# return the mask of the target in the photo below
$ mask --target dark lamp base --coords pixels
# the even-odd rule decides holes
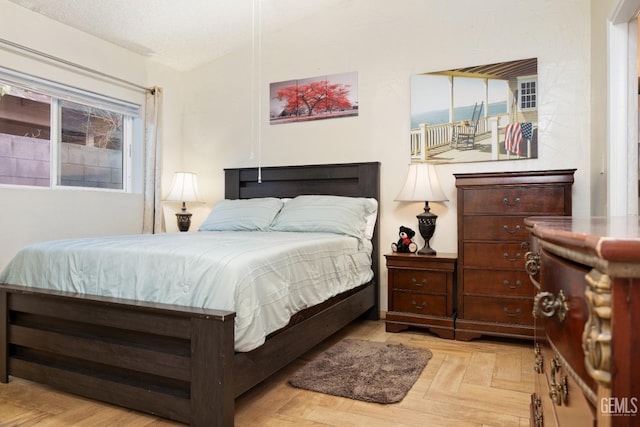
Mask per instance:
[[[416,216],[419,223],[419,231],[421,235],[425,242],[424,247],[417,251],[417,254],[422,255],[436,255],[436,251],[430,247],[429,242],[435,232],[437,215],[430,213],[430,209],[427,202],[425,202],[424,212]]]
[[[180,212],[176,213],[178,229],[182,232],[188,231],[191,223],[191,218],[192,214],[186,210],[186,205],[184,201]]]
[[[191,219],[190,219],[192,215],[191,213],[185,213],[179,212],[181,213],[176,213],[178,229],[182,232],[184,232],[188,231],[191,223]]]
[[[437,253],[435,250],[427,245],[424,246],[424,247],[417,251],[417,254],[422,255],[436,255]]]

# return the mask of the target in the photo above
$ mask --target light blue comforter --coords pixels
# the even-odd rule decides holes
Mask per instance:
[[[240,232],[236,231],[156,234],[60,240],[34,244],[19,252],[0,275],[0,283],[19,285],[138,300],[232,311],[236,312],[235,333],[235,347],[237,351],[248,351],[261,345],[268,334],[286,325],[293,314],[302,309],[319,303],[332,296],[371,280],[371,243],[351,237],[325,233],[261,232]]]

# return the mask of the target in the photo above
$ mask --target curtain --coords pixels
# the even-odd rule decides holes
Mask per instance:
[[[164,231],[162,216],[160,187],[161,173],[161,138],[160,129],[162,94],[162,89],[155,87],[148,90],[146,94],[145,123],[144,134],[145,132],[144,192],[143,233],[148,234],[156,233]]]

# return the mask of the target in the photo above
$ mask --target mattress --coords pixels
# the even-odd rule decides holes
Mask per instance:
[[[267,232],[220,231],[216,232],[175,233],[58,240],[34,244],[20,251],[0,274],[0,283],[135,300],[232,311],[236,312],[235,327],[235,351],[249,351],[263,344],[267,335],[287,325],[292,315],[301,310],[320,303],[333,296],[370,281],[374,275],[371,269],[371,241],[330,233]]]

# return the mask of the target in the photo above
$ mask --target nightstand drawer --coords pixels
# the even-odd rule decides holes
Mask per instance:
[[[529,325],[533,324],[532,309],[533,311],[533,299],[508,298],[504,298],[492,296],[470,296],[466,295],[463,297],[464,311],[464,318],[471,318],[483,321]]]
[[[438,316],[446,316],[447,297],[444,295],[432,295],[399,291],[394,291],[393,296],[393,311],[400,312]]]
[[[393,276],[393,289],[402,289],[415,292],[434,293],[438,293],[445,294],[447,290],[447,273],[443,272],[439,272],[419,270],[413,270],[391,269],[390,271]]]

